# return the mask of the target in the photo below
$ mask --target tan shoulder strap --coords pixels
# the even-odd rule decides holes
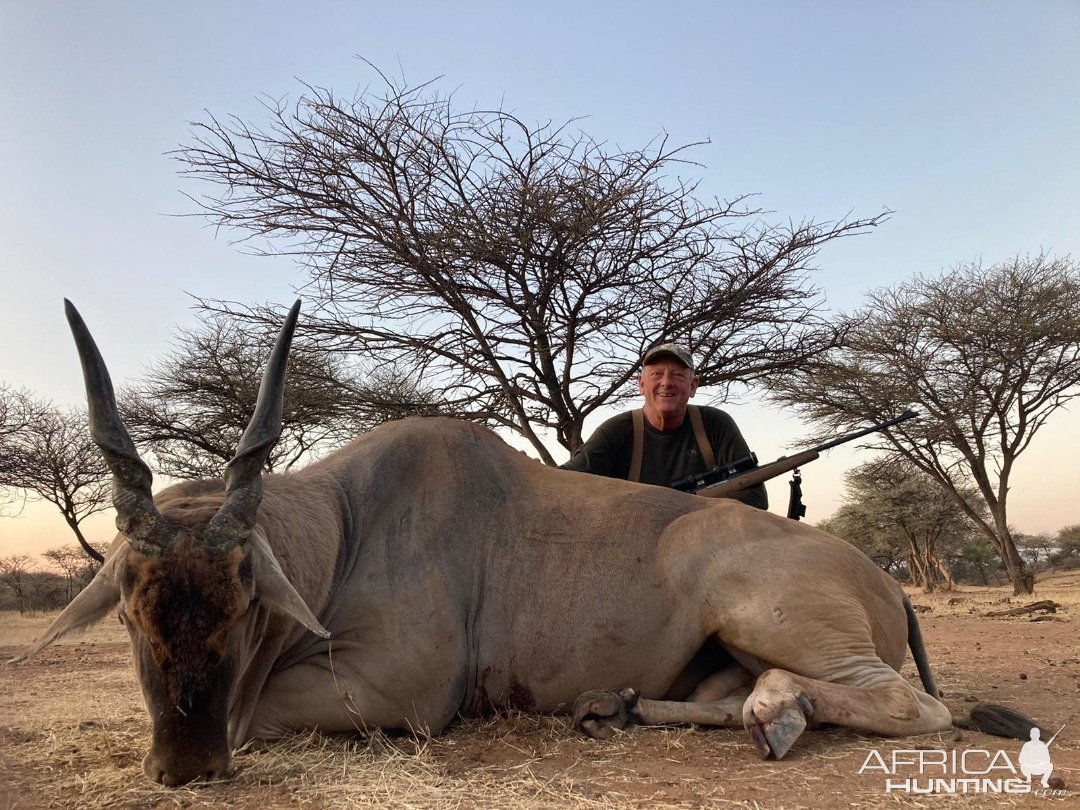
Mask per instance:
[[[716,459],[713,450],[706,434],[700,410],[696,406],[688,404],[687,409],[700,453],[705,464],[706,470],[710,470],[716,466]]]
[[[644,435],[644,418],[643,409],[635,409],[632,413],[633,437],[632,453],[628,477],[628,481],[640,482],[643,453]]]

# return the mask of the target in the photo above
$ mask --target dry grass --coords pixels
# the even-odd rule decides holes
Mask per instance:
[[[25,647],[30,645],[48,626],[59,612],[20,614],[14,611],[0,611],[0,646]],[[67,645],[126,642],[127,637],[116,617],[112,616],[79,633],[73,633],[57,642],[56,645]]]
[[[686,728],[639,729],[602,744],[577,736],[565,718],[517,714],[461,723],[437,738],[304,734],[236,752],[232,779],[171,790],[151,783],[141,773],[141,760],[149,745],[149,723],[131,668],[123,629],[108,620],[87,634],[49,648],[30,664],[0,668],[0,809],[44,807],[82,808],[343,807],[445,808],[814,807],[924,806],[918,799],[883,795],[881,779],[856,773],[870,748],[1001,746],[994,739],[958,731],[890,742],[839,728],[808,732],[793,755],[781,763],[760,761],[741,731]],[[1072,625],[1080,605],[1080,571],[1041,581],[1037,598],[1061,603],[1060,622],[1035,625],[1023,619],[985,619],[982,613],[1004,607],[1012,589],[961,589],[951,594],[913,594],[915,602],[933,607],[923,624],[933,651],[935,642],[947,686],[1001,689],[984,695],[1040,709],[1047,721],[1079,725],[1080,667],[1067,668],[1070,660],[1080,661]],[[50,618],[0,614],[0,654],[14,654],[46,626]],[[1024,664],[1031,678],[1022,682],[1005,670],[989,673],[986,662],[994,660],[989,639],[1012,637],[1021,652],[1039,651]],[[1080,734],[1064,734],[1055,760],[1070,786],[1080,782]],[[1008,807],[1031,798],[939,796],[924,802],[935,807]],[[959,649],[972,632],[983,632],[980,651]],[[1009,658],[1012,648],[1005,647],[998,657]],[[1014,607],[1031,600],[1012,598]]]
[[[1039,575],[1037,579],[1035,596],[1012,596],[1012,586],[986,587],[960,586],[952,591],[937,591],[932,594],[925,594],[920,589],[904,588],[914,603],[932,608],[933,614],[942,616],[975,614],[979,615],[1021,606],[1040,600],[1052,600],[1064,608],[1057,616],[1062,619],[1080,615],[1080,569]]]

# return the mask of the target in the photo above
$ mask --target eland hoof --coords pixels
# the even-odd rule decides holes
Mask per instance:
[[[575,703],[573,714],[575,728],[585,735],[594,739],[605,740],[611,739],[618,730],[623,730],[632,725],[635,719],[631,712],[639,697],[635,690],[627,688],[618,693],[610,692],[587,692],[582,694]]]
[[[795,706],[783,709],[771,720],[763,723],[756,719],[747,726],[753,742],[763,759],[774,758],[778,760],[786,755],[794,743],[807,727],[808,720],[813,717],[813,707],[807,698],[798,696]]]

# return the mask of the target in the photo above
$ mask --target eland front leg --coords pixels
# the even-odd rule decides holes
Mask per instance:
[[[750,692],[748,685],[753,682],[753,675],[742,666],[732,665],[712,674],[701,681],[686,701],[642,699],[634,689],[625,689],[620,692],[587,692],[577,699],[573,713],[575,725],[583,734],[598,739],[608,739],[613,736],[616,729],[623,730],[634,725],[667,725],[688,723],[711,726],[736,727],[742,724],[742,707]]]

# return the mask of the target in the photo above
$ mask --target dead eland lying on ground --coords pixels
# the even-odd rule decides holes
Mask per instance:
[[[744,727],[763,756],[783,757],[809,723],[834,723],[889,736],[947,730],[953,718],[937,697],[914,614],[897,583],[854,547],[814,528],[728,500],[712,500],[667,489],[549,468],[526,458],[484,427],[443,418],[407,419],[380,427],[319,462],[287,475],[264,475],[261,468],[279,435],[286,360],[300,305],[293,306],[270,357],[253,417],[222,480],[191,480],[151,496],[151,477],[120,418],[106,366],[78,312],[66,302],[86,381],[92,434],[112,470],[119,533],[99,574],[17,661],[116,609],[130,635],[133,657],[154,728],[143,768],[149,778],[171,786],[227,774],[233,746],[300,730],[411,729],[437,734],[456,718],[506,707],[551,712],[572,710],[580,730],[601,739],[630,724],[691,723]],[[1027,737],[1032,722],[991,709],[997,731]],[[898,674],[909,642],[927,693],[919,692]]]

